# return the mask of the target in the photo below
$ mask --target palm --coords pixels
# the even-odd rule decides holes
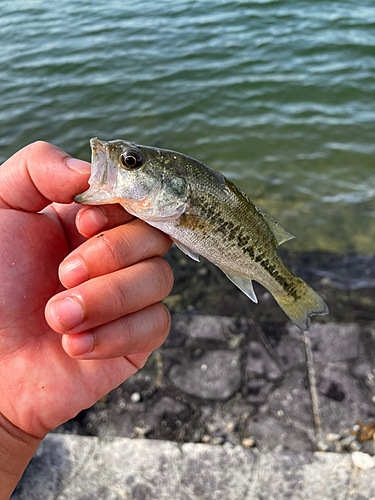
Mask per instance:
[[[81,409],[89,406],[120,382],[123,377],[125,358],[113,360],[76,360],[66,354],[61,345],[61,336],[49,328],[44,316],[44,311],[47,301],[62,288],[58,278],[58,266],[71,249],[72,241],[68,241],[64,228],[48,215],[3,210],[5,216],[0,218],[0,232],[2,236],[0,251],[2,266],[0,273],[1,290],[0,294],[0,360],[2,367],[0,375],[0,384],[2,395],[0,399],[0,411],[17,426],[30,434],[37,435],[42,427],[47,432],[76,414]],[[137,370],[129,363],[129,376]]]
[[[90,164],[71,158],[61,150],[46,143],[35,143],[18,152],[0,167],[0,432],[5,418],[13,427],[37,438],[43,438],[46,433],[89,406],[132,375],[146,362],[148,355],[164,341],[169,330],[170,316],[160,301],[168,295],[173,283],[171,269],[161,258],[171,245],[171,239],[141,221],[135,220],[120,207],[115,205],[81,211],[77,220],[80,234],[75,225],[78,206],[72,203],[75,194],[87,188]],[[101,231],[105,231],[104,238],[90,238]],[[62,280],[67,290],[61,285],[58,274],[59,266]],[[81,234],[90,237],[87,242]]]

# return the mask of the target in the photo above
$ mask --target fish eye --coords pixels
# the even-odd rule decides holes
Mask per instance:
[[[125,169],[130,170],[137,168],[141,166],[143,162],[143,158],[141,152],[137,150],[133,149],[125,152],[121,154],[120,159],[122,164]]]

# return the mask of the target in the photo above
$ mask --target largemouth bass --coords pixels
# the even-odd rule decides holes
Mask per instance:
[[[291,320],[302,330],[309,329],[311,315],[323,315],[328,313],[327,306],[320,296],[300,278],[294,276],[282,261],[277,251],[277,246],[294,237],[270,217],[259,210],[245,194],[219,172],[192,158],[176,152],[143,146],[121,140],[103,141],[93,138],[90,142],[92,153],[91,175],[89,180],[90,188],[85,192],[75,197],[75,202],[93,205],[119,203],[130,213],[169,235],[180,249],[197,262],[200,254],[219,267],[233,283],[253,301],[257,302],[252,283],[253,279],[268,289]]]

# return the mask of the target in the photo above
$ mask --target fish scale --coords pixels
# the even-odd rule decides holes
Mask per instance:
[[[310,323],[310,316],[328,314],[327,306],[321,297],[301,279],[293,275],[283,262],[277,251],[278,246],[294,236],[255,206],[247,195],[217,171],[194,159],[180,153],[136,144],[122,140],[102,141],[95,138],[90,141],[92,152],[92,170],[89,182],[90,189],[74,198],[77,203],[92,204],[120,203],[127,211],[170,236],[181,250],[195,260],[201,255],[217,265],[235,285],[241,289],[252,301],[257,302],[252,283],[253,279],[268,289],[292,321],[303,330],[308,330]]]

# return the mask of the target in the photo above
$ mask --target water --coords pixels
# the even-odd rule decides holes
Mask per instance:
[[[103,2],[92,0],[2,0],[0,4],[0,124],[0,162],[28,143],[39,139],[48,140],[82,159],[89,159],[89,138],[95,136],[104,139],[125,138],[140,143],[173,149],[193,156],[221,171],[247,192],[254,201],[298,237],[286,245],[293,249],[373,253],[375,234],[375,7],[372,0],[312,1],[191,1],[187,0],[131,1],[110,0]]]

